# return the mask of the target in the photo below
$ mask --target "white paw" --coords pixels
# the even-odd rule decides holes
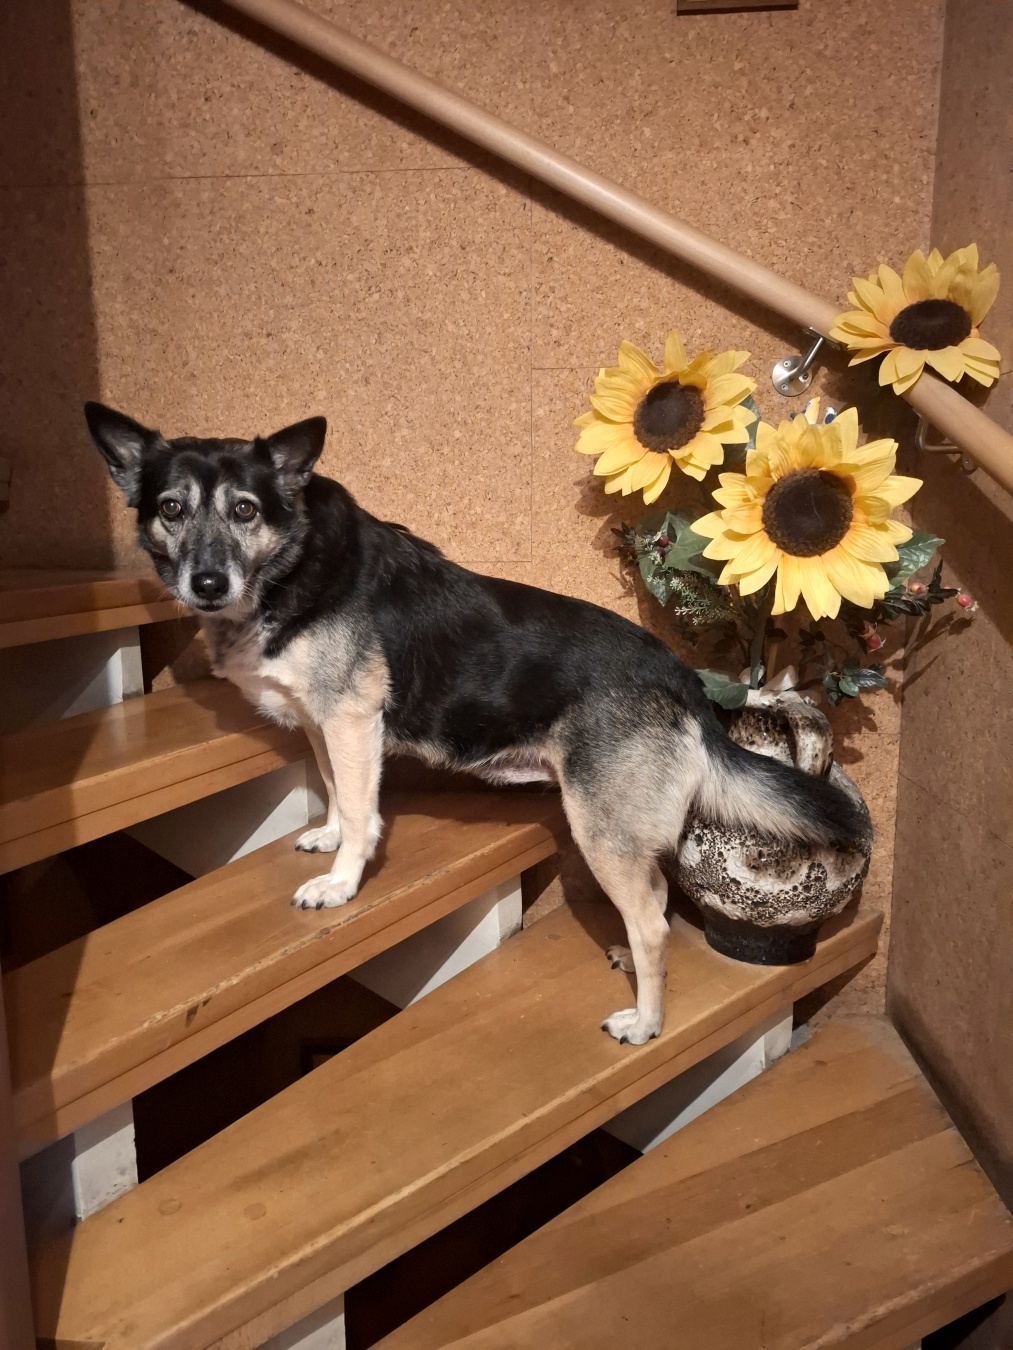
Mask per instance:
[[[641,1018],[636,1007],[617,1011],[603,1022],[602,1029],[623,1044],[641,1045],[659,1034],[660,1027]]]
[[[634,973],[634,965],[630,947],[614,945],[607,948],[606,955],[613,969],[620,969],[627,973]]]
[[[341,843],[341,830],[339,825],[327,825],[309,829],[299,836],[295,843],[295,849],[311,853],[336,851]]]
[[[335,879],[329,873],[311,879],[300,886],[293,896],[292,906],[307,909],[315,909],[336,907],[344,904],[354,896],[358,888],[358,881],[344,878]]]

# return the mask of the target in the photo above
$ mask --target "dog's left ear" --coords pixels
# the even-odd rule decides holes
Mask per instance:
[[[111,476],[126,498],[129,506],[137,507],[140,492],[141,464],[145,450],[161,441],[160,434],[145,427],[124,414],[97,402],[87,402],[84,407],[88,428],[93,441],[105,459]]]
[[[312,473],[314,466],[323,450],[327,427],[326,418],[319,416],[304,420],[281,430],[264,439],[262,443],[267,449],[285,491],[293,493],[305,487]]]

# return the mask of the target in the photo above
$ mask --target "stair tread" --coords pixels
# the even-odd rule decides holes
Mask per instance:
[[[619,1344],[668,1350],[676,1338],[682,1350],[736,1350],[761,1343],[767,1350],[845,1347],[849,1350],[891,1350],[913,1341],[1013,1286],[1013,1221],[887,1021],[862,1016],[833,1021],[768,1073],[748,1084],[380,1342],[375,1350],[519,1350],[551,1345],[555,1350],[610,1350]]]
[[[496,884],[556,852],[564,827],[558,794],[404,794],[384,802],[385,836],[356,897],[343,908],[319,912],[293,909],[288,901],[299,884],[328,867],[329,857],[295,852],[297,831],[4,976],[16,1128],[23,1143],[55,1138],[139,1091]]]
[[[881,920],[879,914],[850,913],[829,924],[811,961],[788,968],[744,966],[712,952],[696,928],[677,916],[672,925],[666,1023],[661,1036],[640,1049],[621,1046],[596,1028],[605,1015],[630,1000],[630,979],[610,970],[602,949],[621,936],[621,924],[610,904],[555,911],[170,1167],[96,1214],[38,1256],[34,1271],[37,1332],[63,1343],[94,1342],[109,1350],[190,1350],[197,1346],[258,1344],[491,1195],[774,1011],[873,954]]]
[[[0,738],[0,872],[121,828],[253,777],[302,755],[306,744],[302,733],[271,724],[227,682],[209,679],[163,690],[111,706],[21,730]]]
[[[62,570],[26,568],[0,568],[0,648],[8,647],[179,617],[182,612],[170,597],[161,581],[151,572]]]

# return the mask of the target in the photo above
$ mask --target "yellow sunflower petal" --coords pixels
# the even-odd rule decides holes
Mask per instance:
[[[669,333],[665,343],[664,358],[664,367],[667,372],[679,374],[684,371],[687,365],[687,360],[682,340],[677,330],[673,329]]]
[[[610,494],[622,491],[624,495],[629,495],[629,478],[632,470],[628,468],[613,475],[607,479],[604,485],[604,490],[606,494]]]
[[[645,354],[632,343],[624,340],[620,344],[618,355],[619,366],[629,375],[636,379],[645,393],[661,374]]]
[[[862,563],[880,563],[896,561],[897,557],[896,549],[887,532],[873,524],[863,524],[853,523],[838,548],[847,552],[849,556]]]
[[[751,505],[728,508],[724,513],[726,528],[737,533],[750,534],[762,530],[763,526],[761,506],[755,503]]]
[[[962,353],[957,347],[949,346],[948,347],[927,351],[925,357],[926,364],[930,365],[942,375],[946,380],[954,382],[960,379],[964,372],[964,358]]]
[[[972,337],[965,338],[959,345],[965,356],[971,356],[997,362],[1001,360],[1001,354],[997,348],[979,337]]]
[[[731,565],[731,561],[737,557],[751,536],[745,536],[734,534],[723,529],[721,533],[713,538],[703,551],[702,556],[714,560],[729,560]]]
[[[833,449],[839,460],[850,460],[857,446],[859,427],[857,408],[852,406],[845,409],[835,417],[833,421],[824,428],[823,437],[826,444]]]
[[[828,580],[842,597],[863,608],[871,608],[877,597],[876,572],[885,577],[881,567],[862,563],[838,546],[823,555],[822,560]]]
[[[1000,374],[998,363],[986,363],[973,358],[966,358],[965,363],[965,373],[986,388],[993,384]]]
[[[664,456],[665,462],[657,478],[650,484],[644,488],[643,499],[646,505],[652,504],[661,494],[667,485],[672,469],[672,462],[669,456]]]
[[[709,410],[722,405],[729,406],[739,403],[756,389],[756,381],[737,373],[731,373],[718,376],[708,381],[704,395],[704,408]]]
[[[915,250],[905,265],[902,278],[903,286],[908,303],[933,297],[935,292],[934,275],[921,250]]]
[[[626,430],[627,434],[613,443],[609,448],[604,451],[594,465],[593,472],[595,476],[604,477],[621,472],[639,463],[649,453],[626,428],[619,428],[620,432]]]
[[[1000,282],[1000,275],[994,263],[982,270],[973,286],[969,310],[973,324],[977,327],[989,312],[996,298]]]
[[[732,349],[714,355],[709,364],[709,374],[714,377],[735,372],[749,359],[750,355],[749,351],[741,351]]]
[[[599,392],[597,388],[590,396],[592,407],[604,417],[614,422],[631,423],[639,398],[634,394],[611,392]]]
[[[629,484],[631,491],[637,491],[653,483],[661,473],[667,461],[670,467],[671,462],[668,455],[647,451],[631,469]],[[597,464],[594,472],[598,472]]]
[[[904,347],[896,347],[887,353],[879,372],[879,383],[882,387],[890,383],[896,393],[901,393],[918,379],[924,367],[924,354]]]
[[[888,503],[891,508],[895,508],[912,497],[921,488],[923,480],[914,477],[901,475],[891,475],[876,490],[872,497],[881,499]]]
[[[599,420],[598,416],[592,409],[574,419],[573,426],[576,428],[584,428],[596,424]]]
[[[866,350],[862,350],[849,361],[849,366],[854,366],[863,362],[871,360],[881,356],[884,352],[889,350],[888,346],[880,345],[876,345]]]
[[[812,617],[817,620],[823,617],[835,618],[839,612],[841,596],[828,580],[820,556],[798,559],[802,594]]]
[[[886,296],[878,284],[859,278],[855,278],[855,290],[861,305],[883,323],[888,311]]]
[[[731,565],[732,570],[737,574],[742,575],[763,567],[778,551],[777,547],[765,532],[760,531],[751,535],[738,551]]]
[[[776,615],[789,613],[797,606],[801,590],[801,571],[798,558],[782,553],[778,569],[775,597],[772,613]]]
[[[604,421],[594,415],[594,420],[583,427],[576,443],[576,450],[583,454],[598,455],[631,436],[630,425]]]
[[[725,528],[721,512],[714,511],[694,521],[691,527],[695,533],[711,538],[715,538],[722,534]],[[730,478],[732,475],[723,475]]]
[[[671,452],[672,456],[680,463],[684,460],[691,461],[708,467],[722,463],[724,458],[724,452],[721,440],[709,433],[701,431],[685,446]]]
[[[894,269],[885,264],[880,264],[878,271],[879,282],[887,302],[889,315],[891,319],[907,304],[901,277]]]
[[[768,582],[778,567],[780,556],[779,551],[775,549],[771,557],[760,567],[747,574],[737,578],[739,589],[742,595],[753,594]]]

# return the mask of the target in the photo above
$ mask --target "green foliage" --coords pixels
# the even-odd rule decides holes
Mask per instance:
[[[898,588],[917,571],[928,565],[936,551],[945,542],[942,538],[916,530],[908,542],[897,547],[899,557],[897,563],[885,564],[885,569],[894,589]]]
[[[750,690],[750,686],[723,673],[702,668],[696,672],[701,680],[708,698],[723,708],[732,709],[742,707],[746,703]]]

